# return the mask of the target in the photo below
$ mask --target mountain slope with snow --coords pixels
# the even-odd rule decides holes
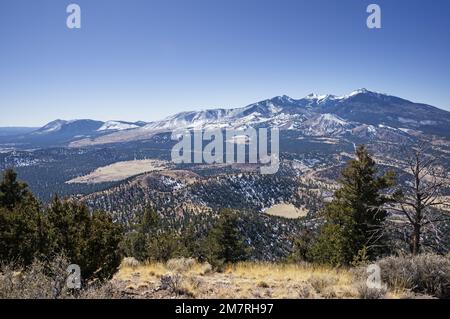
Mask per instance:
[[[143,126],[143,125],[138,122],[139,123],[133,123],[121,121],[106,121],[97,131],[101,132],[104,131],[121,131],[125,130],[134,129]]]
[[[294,99],[285,95],[257,102],[244,107],[229,109],[211,109],[178,113],[162,120],[147,123],[139,122],[108,121],[104,122],[88,120],[80,120],[70,121],[56,120],[29,134],[17,138],[12,142],[25,143],[68,144],[73,147],[78,147],[143,140],[148,139],[157,134],[179,130],[228,128],[243,129],[250,127],[276,127],[282,130],[296,131],[302,136],[314,136],[335,137],[352,135],[359,138],[368,139],[387,137],[397,140],[409,135],[417,136],[418,134],[433,135],[450,138],[450,112],[425,104],[415,103],[401,98],[364,89],[360,89],[343,96],[311,94],[301,99]]]
[[[202,129],[225,128],[244,129],[250,127],[277,127],[283,130],[296,130],[307,136],[337,136],[345,134],[355,134],[360,137],[393,136],[405,136],[405,129],[410,129],[415,133],[434,134],[450,138],[450,133],[448,129],[450,122],[450,112],[445,111],[428,105],[416,103],[393,96],[363,89],[359,89],[343,96],[311,94],[301,99],[294,99],[285,95],[257,102],[244,107],[231,109],[213,109],[178,113],[160,121],[152,122],[142,127],[124,132],[117,132],[90,140],[82,140],[72,144],[72,146],[80,146],[131,141],[149,138],[155,134],[183,129]],[[377,131],[384,133],[376,135]],[[398,130],[394,135],[393,131]]]

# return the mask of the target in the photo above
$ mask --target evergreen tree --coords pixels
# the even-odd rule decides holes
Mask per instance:
[[[240,232],[238,225],[239,220],[237,214],[230,210],[221,210],[219,217],[206,239],[204,246],[206,258],[211,264],[217,267],[227,263],[233,263],[247,259],[249,254],[249,248]]]
[[[165,262],[172,258],[184,256],[187,254],[186,248],[183,244],[183,241],[177,233],[171,230],[163,229],[158,213],[152,207],[147,207],[139,216],[133,230],[127,234],[124,242],[122,245],[126,255],[131,256],[141,261],[153,260],[154,261],[161,261]]]
[[[122,227],[114,223],[110,215],[104,212],[95,212],[91,218],[91,224],[88,244],[87,245],[87,249],[84,253],[88,258],[84,260],[87,262],[85,267],[87,272],[100,279],[109,279],[117,270],[122,260],[123,256],[118,248],[120,243],[123,239],[123,232]]]
[[[0,183],[0,206],[11,210],[17,205],[24,202],[25,198],[31,195],[28,189],[27,184],[23,182],[17,181],[17,174],[13,169],[8,169],[4,172],[2,181]]]
[[[96,212],[91,214],[88,208],[82,203],[67,200],[63,201],[55,197],[48,211],[48,217],[50,230],[51,242],[54,253],[60,253],[66,255],[70,262],[79,265],[82,271],[82,275],[84,279],[108,279],[117,269],[121,260],[121,254],[118,246],[122,239],[122,228],[113,222],[110,216],[103,212]]]
[[[181,239],[179,235],[173,231],[165,231],[160,234],[154,238],[150,239],[147,245],[147,250],[150,261],[151,260],[166,262],[170,259],[174,258],[183,257],[187,257],[187,253],[186,248],[182,243]]]
[[[204,260],[201,248],[202,240],[198,237],[201,236],[200,232],[195,229],[194,223],[190,221],[188,225],[182,233],[181,236],[182,243],[185,248],[187,256],[195,258],[201,261],[205,261]]]
[[[69,261],[80,266],[84,279],[107,279],[115,272],[121,261],[118,245],[122,238],[122,228],[113,222],[110,216],[105,213],[99,212],[92,214],[84,204],[74,201],[61,201],[58,197],[54,198],[49,208],[45,211],[29,190],[26,184],[17,180],[17,174],[12,170],[6,170],[0,185],[0,262],[18,261],[24,266],[30,265],[35,258],[49,259],[58,254],[65,254]]]
[[[47,234],[45,226],[45,222],[41,217],[41,211],[35,207],[31,206],[22,206],[21,209],[15,208],[11,210],[0,207],[0,261],[8,262],[15,261],[25,265],[30,264],[34,258],[48,251],[45,240]]]
[[[300,226],[301,228],[298,234],[293,241],[293,250],[291,254],[287,259],[288,261],[293,262],[308,262],[312,261],[311,252],[311,248],[314,243],[315,238],[312,230],[311,230],[305,226]]]
[[[381,254],[386,248],[383,242],[383,224],[387,214],[382,206],[390,200],[380,192],[395,185],[395,177],[393,172],[389,172],[379,177],[376,164],[364,146],[358,146],[356,153],[356,159],[350,161],[341,174],[340,189],[335,192],[334,200],[326,205],[323,214],[326,222],[321,229],[319,237],[312,249],[312,254],[317,262],[335,265],[349,264],[362,250],[366,250],[368,259],[372,259]]]
[[[149,259],[149,255],[148,246],[149,242],[158,236],[158,228],[160,225],[160,219],[158,214],[152,207],[147,207],[144,211],[139,221],[135,227],[136,231],[130,234],[131,248],[131,256],[133,256],[140,261],[144,261]]]
[[[0,261],[10,262],[15,261],[27,265],[31,263],[35,257],[50,252],[47,245],[48,235],[48,227],[45,217],[42,213],[40,205],[28,189],[27,184],[16,180],[17,174],[12,170],[8,169],[4,173],[2,181],[0,183]]]

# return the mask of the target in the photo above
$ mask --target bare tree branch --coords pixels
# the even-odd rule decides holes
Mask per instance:
[[[450,207],[449,203],[442,199],[442,192],[447,184],[437,167],[438,163],[437,158],[429,154],[430,147],[422,142],[418,147],[414,148],[412,154],[407,161],[408,170],[412,177],[411,181],[408,185],[403,187],[402,195],[396,198],[396,203],[387,208],[391,211],[398,213],[406,217],[407,222],[413,230],[411,241],[411,252],[415,254],[419,253],[421,246],[421,237],[424,227],[431,226],[437,235],[438,228],[436,224],[442,222],[450,220],[450,217],[433,217],[429,215],[434,211],[433,215],[443,213],[432,208],[446,207]]]

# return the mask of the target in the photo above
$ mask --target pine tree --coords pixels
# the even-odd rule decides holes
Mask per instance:
[[[140,261],[148,261],[148,260],[165,262],[169,259],[184,256],[187,254],[183,241],[175,231],[164,229],[161,224],[159,214],[151,207],[146,207],[142,213],[137,216],[137,220],[131,232],[128,233],[122,245],[123,250],[127,256],[131,256]]]
[[[307,227],[303,225],[300,225],[300,230],[293,240],[293,248],[292,252],[290,256],[286,259],[291,262],[310,262],[312,258],[311,257],[311,248],[314,243],[315,237],[312,230]]]
[[[147,250],[150,261],[151,260],[166,262],[170,259],[174,258],[185,257],[187,254],[185,246],[182,243],[180,236],[176,232],[172,231],[166,231],[159,234],[155,237],[149,240],[147,244]]]
[[[219,218],[207,237],[204,249],[206,249],[206,257],[209,262],[215,266],[219,267],[224,264],[229,263],[233,263],[247,259],[249,254],[249,248],[238,227],[238,217],[236,213],[230,210],[221,210]]]
[[[113,222],[110,216],[101,212],[91,213],[84,204],[74,201],[61,201],[58,197],[54,198],[49,208],[45,210],[28,189],[26,184],[16,180],[17,174],[11,170],[7,170],[0,184],[0,262],[7,262],[14,261],[19,262],[24,266],[30,265],[35,258],[49,259],[58,254],[64,254],[71,263],[78,264],[82,270],[82,274],[85,279],[107,279],[115,272],[121,261],[121,255],[118,248],[119,243],[122,239],[122,228]]]
[[[203,261],[203,257],[201,249],[201,239],[199,239],[200,234],[198,230],[196,230],[192,221],[188,221],[188,224],[181,234],[181,238],[182,244],[185,248],[187,256]]]
[[[157,212],[151,207],[146,207],[141,214],[137,214],[136,219],[131,228],[131,231],[126,234],[125,239],[122,245],[124,251],[127,256],[131,256],[135,258],[140,261],[145,261],[149,258],[148,245],[149,241],[157,236],[160,219]]]
[[[13,170],[9,169],[4,172],[2,181],[0,183],[0,262],[6,262],[15,261],[27,265],[31,263],[35,257],[47,253],[49,250],[47,245],[48,235],[48,228],[46,222],[45,217],[42,213],[41,207],[37,200],[33,197],[26,184],[17,180],[17,175]]]
[[[390,199],[386,196],[382,195],[382,191],[395,185],[395,176],[393,172],[388,172],[382,176],[378,176],[376,164],[364,146],[358,146],[356,153],[356,159],[350,161],[341,173],[340,189],[336,191],[333,201],[327,204],[323,213],[325,224],[321,229],[319,237],[313,248],[314,259],[319,262],[335,265],[350,264],[362,249],[366,249],[368,258],[372,259],[381,254],[386,248],[383,242],[383,224],[387,214],[383,207]]]
[[[48,217],[50,235],[53,248],[53,253],[66,255],[70,262],[79,265],[82,271],[82,275],[84,279],[107,279],[114,274],[120,263],[121,259],[121,254],[118,246],[122,239],[122,227],[112,221],[112,218],[103,212],[97,212],[91,213],[87,207],[82,203],[67,200],[63,201],[55,197],[47,213]]]
[[[122,227],[114,223],[110,215],[104,212],[95,212],[92,216],[90,221],[91,227],[90,226],[89,240],[87,244],[87,248],[84,254],[88,257],[86,260],[86,271],[99,279],[109,279],[117,270],[122,260],[122,254],[118,248],[123,238],[123,232]]]
[[[17,174],[13,169],[8,169],[4,172],[2,181],[0,183],[0,207],[4,207],[11,210],[17,205],[24,202],[25,198],[30,195],[27,184],[23,182],[17,180]]]

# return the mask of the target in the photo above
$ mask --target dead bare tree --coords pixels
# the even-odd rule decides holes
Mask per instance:
[[[444,209],[450,206],[443,196],[443,191],[446,187],[448,182],[447,178],[439,167],[438,159],[430,154],[430,148],[423,144],[421,144],[412,150],[412,154],[407,161],[407,170],[411,177],[394,196],[394,202],[391,206],[391,210],[406,217],[409,225],[412,229],[412,233],[410,241],[410,248],[413,255],[419,254],[421,249],[421,237],[425,227],[429,226],[436,228],[437,223],[450,220],[449,215],[445,214]]]

